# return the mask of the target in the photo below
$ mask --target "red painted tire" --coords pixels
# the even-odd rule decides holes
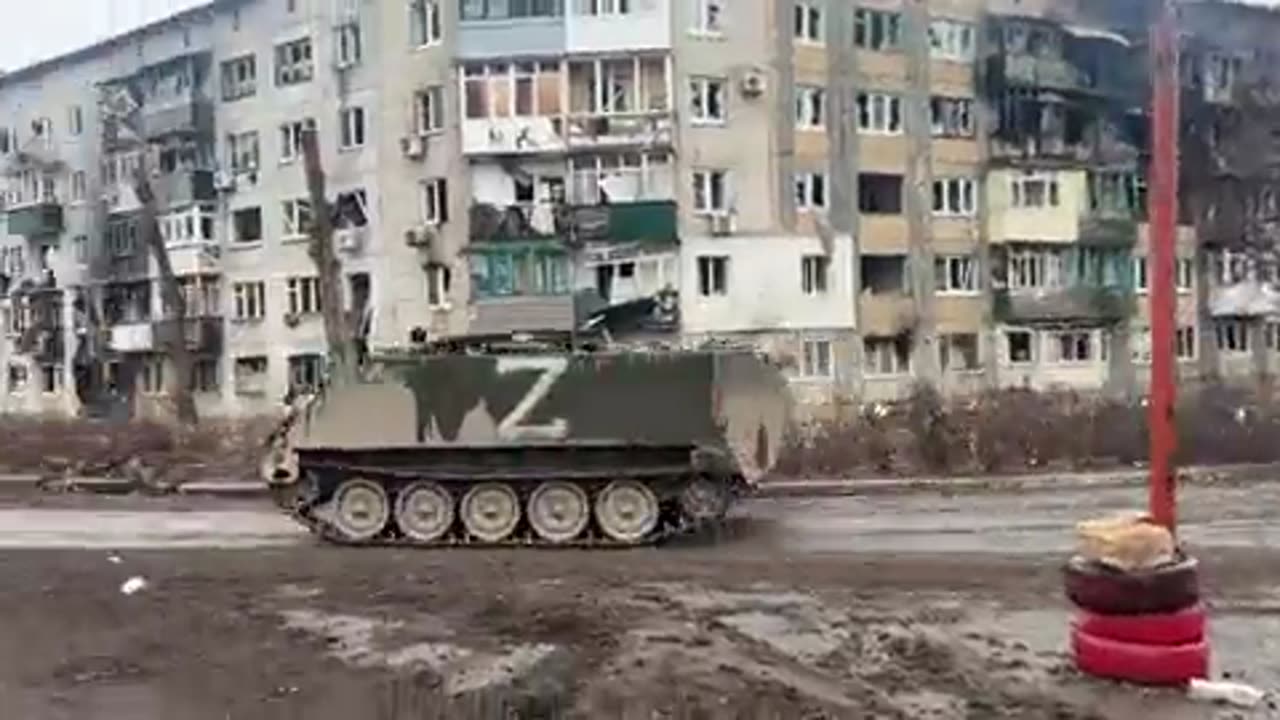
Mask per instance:
[[[1124,572],[1075,556],[1069,560],[1064,568],[1064,583],[1067,596],[1078,608],[1102,615],[1141,615],[1175,613],[1196,605],[1200,599],[1197,561],[1193,558],[1186,558],[1162,567],[1131,572]]]
[[[1183,685],[1192,679],[1208,677],[1210,654],[1207,643],[1203,641],[1173,646],[1152,646],[1121,642],[1097,637],[1072,628],[1072,648],[1076,665],[1082,672],[1096,677],[1119,680],[1148,685]]]
[[[1074,626],[1081,632],[1100,639],[1150,646],[1175,646],[1201,642],[1205,639],[1206,611],[1202,604],[1197,604],[1189,608],[1172,613],[1136,615],[1103,615],[1080,609],[1076,615]]]

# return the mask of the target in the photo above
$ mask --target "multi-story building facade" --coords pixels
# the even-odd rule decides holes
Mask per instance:
[[[219,0],[87,48],[0,76],[6,228],[0,238],[1,412],[152,412],[174,377],[160,343],[165,324],[156,263],[143,244],[134,174],[143,172],[157,199],[161,232],[185,297],[198,405],[206,415],[268,412],[287,388],[313,385],[323,376],[325,348],[316,271],[306,249],[312,210],[301,162],[301,134],[313,126],[318,135],[344,276],[344,310],[374,348],[407,347],[426,338],[571,330],[605,317],[629,319],[629,338],[677,344],[729,341],[754,344],[783,364],[804,407],[817,412],[841,403],[902,397],[919,381],[956,394],[1009,385],[1140,393],[1149,359],[1145,209],[1146,4],[1015,0],[864,0]],[[1273,269],[1256,249],[1269,244],[1270,166],[1246,149],[1268,135],[1263,95],[1235,92],[1264,60],[1273,12],[1205,0],[1187,14],[1185,146],[1197,150],[1183,172],[1188,203],[1179,240],[1178,354],[1185,377],[1255,381],[1272,373],[1280,347]],[[1256,192],[1237,203],[1237,186],[1217,181],[1228,159]]]

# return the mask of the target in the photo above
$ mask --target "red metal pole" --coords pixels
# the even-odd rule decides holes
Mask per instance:
[[[1152,112],[1151,207],[1149,246],[1151,293],[1150,305],[1152,368],[1149,411],[1150,455],[1149,510],[1154,519],[1172,532],[1176,530],[1176,471],[1174,456],[1176,448],[1174,355],[1175,351],[1174,321],[1175,317],[1175,241],[1178,207],[1178,145],[1179,79],[1177,26],[1172,1],[1166,0],[1152,32],[1153,106]]]

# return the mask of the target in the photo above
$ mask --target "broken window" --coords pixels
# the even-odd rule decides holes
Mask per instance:
[[[259,395],[265,392],[268,375],[268,358],[264,356],[248,356],[235,359],[234,375],[235,390],[238,395]]]
[[[187,276],[179,279],[179,291],[184,300],[185,310],[185,317],[193,318],[208,317],[218,317],[221,313],[220,284],[216,276]]]
[[[833,374],[833,352],[831,340],[822,339],[805,339],[802,344],[802,359],[801,376],[807,378],[830,378]]]
[[[1143,209],[1143,192],[1139,175],[1133,172],[1090,172],[1088,185],[1090,208],[1093,212],[1103,215],[1113,215],[1123,217],[1130,217]]]
[[[723,12],[725,3],[720,0],[695,0],[695,13],[694,32],[709,35],[717,35],[723,32]]]
[[[936,137],[972,137],[974,133],[973,110],[973,100],[968,98],[955,98],[939,96],[933,96],[930,101],[930,118],[932,135]]]
[[[277,86],[286,86],[302,83],[311,80],[314,70],[312,58],[312,42],[308,37],[280,44],[275,47],[276,81]]]
[[[333,223],[335,229],[359,228],[368,226],[368,204],[366,191],[362,188],[339,193],[332,207]]]
[[[910,357],[910,341],[905,335],[896,337],[864,337],[864,351],[865,371],[867,375],[899,375],[909,373],[911,368]]]
[[[1076,331],[1058,331],[1048,333],[1050,356],[1051,362],[1068,363],[1081,363],[1090,362],[1097,359],[1093,332],[1086,330]]]
[[[903,176],[873,173],[859,173],[858,178],[858,199],[860,212],[871,214],[902,214],[902,206]]]
[[[938,347],[940,367],[944,372],[955,372],[979,370],[980,366],[978,334],[974,333],[951,333],[938,335]]]
[[[303,136],[305,131],[314,131],[316,127],[314,119],[308,118],[303,120],[286,123],[280,126],[281,150],[281,162],[287,162],[292,161],[302,156],[303,148]]]
[[[795,90],[796,114],[796,129],[801,130],[817,130],[825,128],[825,90],[819,87],[807,86],[797,86]]]
[[[310,232],[312,219],[312,211],[309,199],[298,198],[282,201],[283,228],[285,237],[304,237]]]
[[[477,297],[484,297],[564,295],[569,292],[569,265],[567,256],[561,251],[543,248],[503,248],[472,252],[471,261],[471,283]]]
[[[907,271],[907,259],[905,255],[892,255],[880,256],[863,254],[860,259],[861,271],[860,285],[865,293],[876,294],[902,293],[907,291],[908,286]]]
[[[857,125],[860,132],[870,134],[901,134],[903,130],[900,96],[880,93],[859,93],[857,97]]]
[[[415,128],[418,134],[423,135],[443,130],[444,126],[444,96],[443,87],[439,85],[434,85],[414,93],[414,112]]]
[[[60,394],[63,388],[63,377],[62,366],[57,364],[44,364],[40,366],[41,374],[41,389],[44,394]]]
[[[897,50],[901,44],[901,17],[899,13],[859,8],[855,10],[854,27],[854,42],[856,47],[878,51]]]
[[[976,214],[976,182],[970,178],[954,178],[938,178],[933,181],[933,202],[932,207],[934,215],[947,216],[971,217]]]
[[[1206,100],[1213,102],[1229,102],[1232,98],[1235,85],[1243,70],[1243,60],[1240,56],[1228,55],[1217,53],[1211,53],[1205,58],[1203,83]]]
[[[705,77],[692,77],[690,83],[692,121],[697,124],[720,124],[726,120],[726,114],[724,102],[727,80],[723,78]]]
[[[1035,348],[1033,332],[1024,330],[1009,330],[1004,333],[1008,360],[1010,364],[1017,365],[1030,364],[1035,361]]]
[[[220,371],[218,358],[205,358],[194,361],[189,390],[195,393],[218,393],[220,386]]]
[[[973,256],[962,255],[944,256],[935,257],[935,288],[938,293],[945,294],[966,294],[978,292],[977,261]]]
[[[251,243],[263,241],[262,213],[260,207],[238,209],[233,212],[233,241],[239,243]]]
[[[11,364],[8,367],[8,392],[12,394],[18,394],[25,390],[28,382],[28,370],[25,365]]]
[[[324,378],[324,357],[319,354],[310,353],[288,356],[289,378],[289,388],[292,393],[306,393],[313,392],[321,386]]]
[[[1035,174],[1018,176],[1011,179],[1011,206],[1017,208],[1030,208],[1057,207],[1060,202],[1060,194],[1059,183],[1056,177]]]
[[[140,385],[142,393],[149,395],[159,395],[165,393],[165,357],[151,356],[144,359],[139,369]]]
[[[256,92],[256,57],[251,53],[222,62],[221,69],[222,98],[225,103],[240,99],[254,96]]]
[[[820,210],[826,207],[827,201],[826,176],[820,172],[797,172],[794,178],[795,197],[797,210],[804,211]]]
[[[1248,353],[1250,348],[1249,339],[1249,323],[1241,319],[1222,319],[1216,321],[1215,330],[1217,347],[1220,352],[1225,353],[1243,354]]]
[[[975,41],[975,29],[972,23],[943,19],[932,21],[928,29],[931,52],[931,56],[937,59],[965,62],[974,59]]]
[[[824,255],[806,255],[801,258],[801,280],[802,292],[807,295],[818,295],[825,294],[828,289],[828,280],[830,264],[830,258]]]
[[[727,287],[729,267],[729,256],[699,256],[697,259],[699,290],[700,295],[706,297],[727,295]]]

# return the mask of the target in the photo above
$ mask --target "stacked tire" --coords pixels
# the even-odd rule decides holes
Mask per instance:
[[[1182,685],[1193,679],[1208,677],[1210,655],[1206,632],[1206,613],[1200,597],[1197,560],[1187,557],[1153,568],[1126,572],[1076,555],[1064,567],[1064,582],[1067,595],[1076,609],[1071,635],[1072,652],[1077,668],[1092,676],[1150,685]]]

